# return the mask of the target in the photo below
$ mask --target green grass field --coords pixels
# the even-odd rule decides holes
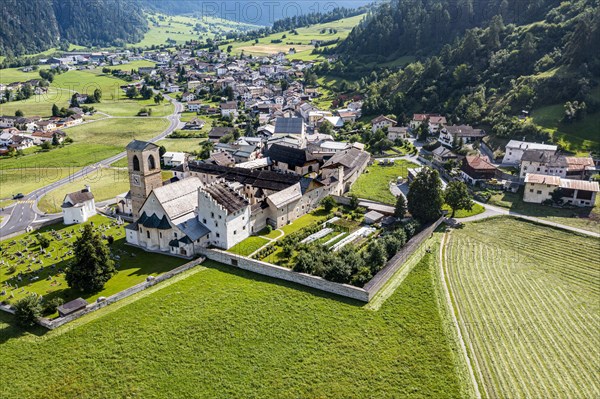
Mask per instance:
[[[600,396],[600,384],[598,377],[600,338],[598,327],[600,323],[600,264],[598,260],[598,240],[510,218],[496,218],[482,222],[471,223],[450,234],[445,256],[449,285],[462,322],[461,329],[476,366],[480,384],[485,390],[485,397],[530,398],[591,398]]]
[[[416,164],[403,160],[396,160],[393,166],[384,166],[377,163],[370,166],[364,172],[352,186],[351,193],[356,195],[360,198],[372,200],[390,204],[395,204],[396,200],[389,189],[389,181],[396,181],[399,176],[406,178],[408,175],[408,169],[417,167]]]
[[[124,289],[144,281],[147,276],[160,274],[184,263],[185,259],[148,253],[142,250],[125,245],[125,235],[123,226],[119,226],[110,219],[97,215],[90,219],[88,223],[93,222],[98,232],[115,237],[115,241],[111,246],[111,252],[121,258],[118,262],[117,273],[107,283],[102,291],[94,294],[83,294],[70,289],[64,279],[64,273],[60,273],[58,269],[64,269],[73,256],[68,254],[79,233],[81,225],[67,226],[59,224],[46,227],[39,230],[42,234],[51,240],[51,246],[45,251],[50,252],[50,256],[41,255],[35,237],[38,232],[29,233],[0,243],[3,251],[3,259],[6,263],[0,267],[0,283],[7,294],[0,297],[0,301],[14,301],[31,293],[42,295],[48,299],[55,297],[61,297],[66,301],[74,299],[80,296],[89,301],[95,301],[98,297],[112,295]],[[62,240],[55,239],[49,232],[53,230],[64,236]],[[38,264],[25,257],[34,257],[42,262]],[[9,266],[16,266],[16,272],[9,273]],[[21,258],[14,255],[18,250],[25,256]],[[23,273],[23,281],[18,280],[18,273]],[[30,277],[40,276],[37,280],[30,281]],[[11,284],[12,288],[6,287],[5,283]]]
[[[233,30],[239,29],[244,30],[254,28],[254,26],[247,24],[215,18],[207,15],[200,19],[184,16],[173,16],[161,15],[165,18],[162,22],[158,19],[160,14],[149,15],[149,29],[142,41],[132,45],[136,47],[149,47],[155,45],[162,45],[166,44],[167,40],[171,40],[178,44],[183,44],[187,41],[198,40],[203,40],[208,37],[213,38],[215,34],[224,34]],[[200,33],[193,30],[193,27],[198,24],[207,31]],[[156,19],[157,24],[153,23],[150,19]]]
[[[482,213],[485,212],[485,207],[476,203],[474,203],[472,209],[470,210],[457,210],[455,213],[455,218],[464,218],[477,215]],[[451,214],[452,210],[451,209],[448,205],[444,205],[442,209],[447,211]]]
[[[312,60],[318,58],[316,55],[310,54],[314,48],[310,41],[314,40],[329,41],[338,38],[342,40],[346,38],[351,30],[355,26],[360,22],[364,15],[359,15],[353,17],[342,19],[335,21],[297,29],[298,35],[287,32],[282,32],[270,35],[259,39],[258,43],[251,41],[230,43],[221,47],[222,50],[226,50],[229,45],[232,45],[232,54],[239,54],[243,51],[246,54],[259,55],[265,55],[283,52],[287,54],[290,48],[295,48],[297,52],[286,57],[290,59]],[[282,40],[282,43],[272,43],[271,40]],[[332,34],[328,29],[334,29],[338,31]],[[288,37],[282,39],[283,34]],[[322,33],[325,28],[326,32]]]
[[[551,131],[556,142],[566,149],[573,151],[583,150],[600,149],[600,136],[598,133],[598,126],[600,126],[600,112],[596,112],[585,116],[583,120],[567,124],[561,122],[564,112],[564,104],[558,104],[543,107],[533,110],[532,115],[533,121],[538,125]],[[596,87],[592,92],[591,95],[596,101],[600,101],[600,87]]]
[[[243,256],[248,256],[263,246],[270,242],[268,240],[259,236],[251,236],[237,244],[228,250],[229,252]]]
[[[289,398],[466,398],[465,390],[458,380],[452,344],[445,337],[433,283],[431,255],[428,255],[409,275],[397,291],[377,310],[370,310],[359,303],[210,262],[189,272],[187,278],[163,286],[149,294],[145,292],[80,319],[71,326],[45,333],[36,329],[24,333],[12,326],[12,317],[0,313],[0,339],[4,361],[3,378],[12,383],[3,386],[3,396],[51,399],[69,397],[92,398],[122,397]]]
[[[16,193],[28,193],[38,188],[62,179],[77,171],[80,168],[45,168],[34,168],[12,169],[4,169],[0,168],[0,200],[4,200],[12,198]]]

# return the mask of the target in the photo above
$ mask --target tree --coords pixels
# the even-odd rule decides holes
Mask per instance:
[[[60,143],[58,135],[55,132],[52,136],[52,145],[55,146],[56,146],[60,145]]]
[[[18,325],[22,327],[29,327],[35,324],[35,323],[42,313],[42,309],[41,300],[39,296],[35,294],[31,294],[16,302],[13,306],[15,310],[15,317]]]
[[[455,214],[456,210],[464,209],[465,210],[471,210],[473,206],[473,202],[467,186],[464,182],[458,181],[453,181],[448,184],[445,191],[445,201],[448,206],[452,209],[451,217],[453,218]]]
[[[442,184],[437,171],[424,167],[417,175],[410,185],[407,198],[408,202],[408,209],[413,217],[423,223],[431,222],[439,218],[443,204],[443,195]]]
[[[57,105],[55,104],[53,104],[52,109],[52,115],[53,117],[57,117],[60,116],[60,111]]]
[[[99,89],[95,89],[93,94],[94,102],[96,103],[100,103],[102,97],[102,93],[101,89],[97,88]]]
[[[359,201],[358,198],[355,194],[350,194],[349,196],[350,200],[349,207],[354,210],[358,208]]]
[[[552,202],[555,204],[561,204],[563,201],[564,194],[563,190],[559,187],[560,188],[557,188],[550,193]]]
[[[395,209],[395,216],[399,218],[403,218],[406,213],[407,209],[406,198],[402,195],[398,195],[396,200]]]
[[[385,264],[387,260],[387,253],[385,248],[383,244],[379,241],[373,241],[369,246],[367,250],[366,257],[366,263],[370,268],[373,274],[377,273]]]
[[[78,106],[80,105],[77,98],[77,93],[74,93],[71,98],[69,107],[72,108],[80,107]]]
[[[153,94],[154,94],[153,90],[145,85],[144,85],[140,91],[140,95],[141,95],[143,99],[147,100],[151,98],[152,98]]]
[[[110,251],[105,242],[101,239],[100,235],[94,232],[92,226],[88,224],[84,226],[84,231],[75,244],[74,251],[74,262],[66,268],[65,278],[69,287],[88,293],[100,291],[115,272],[114,263],[110,256]]]
[[[135,86],[130,86],[127,90],[126,92],[126,96],[131,99],[132,99],[138,96],[140,94]]]
[[[162,159],[163,156],[167,151],[165,146],[163,145],[162,144],[159,148],[159,155]]]
[[[23,117],[24,115],[23,111],[19,109],[20,110],[16,110],[15,112],[15,116],[18,117]]]
[[[321,204],[324,208],[327,213],[328,211],[328,213],[332,211],[336,204],[335,200],[330,196],[326,196],[321,202]]]
[[[164,95],[163,97],[162,93],[157,93],[154,97],[154,101],[157,105],[163,102],[164,100]]]

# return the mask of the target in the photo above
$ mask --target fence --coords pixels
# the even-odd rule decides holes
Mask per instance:
[[[108,297],[103,301],[90,304],[83,309],[79,311],[69,315],[51,320],[44,318],[38,319],[38,324],[51,330],[59,327],[67,323],[77,319],[89,313],[93,312],[134,294],[149,288],[161,282],[171,278],[200,264],[204,261],[204,258],[199,258],[160,275],[152,279],[141,283]],[[13,313],[12,309],[8,310],[9,309],[0,308],[1,309]]]
[[[275,265],[219,250],[211,249],[205,249],[201,251],[207,258],[215,261],[259,274],[283,280],[292,282],[326,292],[335,294],[365,302],[369,302],[369,295],[367,291],[361,288],[349,285],[332,282],[319,277],[307,274],[295,272],[289,269]]]
[[[429,238],[434,231],[445,221],[445,216],[443,216],[409,240],[403,248],[391,259],[387,262],[386,266],[375,275],[363,288],[369,293],[369,300],[372,299],[375,295],[398,270],[419,247],[425,240]]]

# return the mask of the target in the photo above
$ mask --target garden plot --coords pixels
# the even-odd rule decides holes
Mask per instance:
[[[308,244],[325,237],[334,231],[332,228],[325,228],[313,234],[312,234],[299,242],[303,244]]]
[[[341,249],[345,246],[361,238],[367,238],[374,233],[376,229],[372,227],[368,227],[364,226],[366,227],[361,227],[357,230],[351,233],[346,237],[339,241],[331,248],[333,251],[337,251]]]

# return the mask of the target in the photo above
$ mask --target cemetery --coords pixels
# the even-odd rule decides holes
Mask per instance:
[[[6,305],[12,304],[31,294],[41,296],[46,316],[55,316],[57,306],[81,297],[90,303],[101,297],[107,297],[146,280],[148,276],[157,276],[185,263],[184,259],[146,252],[125,244],[123,222],[98,215],[91,218],[86,224],[91,224],[95,232],[99,233],[109,246],[111,258],[114,260],[117,273],[109,280],[101,291],[88,294],[69,288],[65,280],[65,269],[73,257],[73,245],[83,230],[83,225],[69,226],[56,224],[0,242],[0,303]]]

